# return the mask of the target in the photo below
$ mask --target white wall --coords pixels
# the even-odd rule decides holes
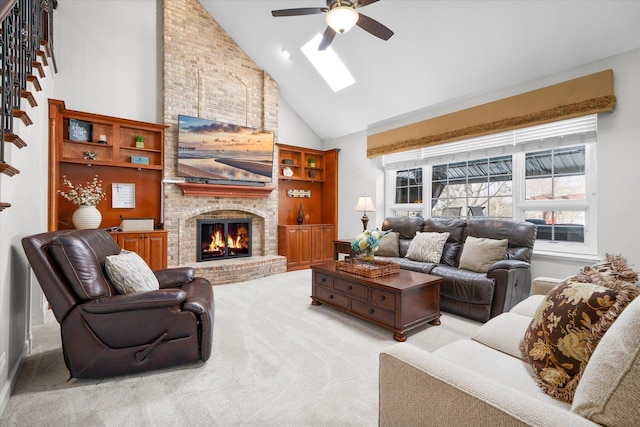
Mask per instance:
[[[325,149],[322,144],[322,140],[317,135],[281,97],[278,101],[278,129],[277,142],[289,145],[298,146],[315,149]]]
[[[47,99],[53,91],[55,76],[50,67],[45,67],[46,78],[39,80],[43,90],[37,93],[30,84],[28,88],[32,93],[38,105],[34,108],[30,107],[28,102],[23,101],[21,106],[35,124],[25,127],[18,119],[14,120],[14,130],[28,145],[20,149],[11,144],[5,143],[5,161],[21,172],[11,177],[0,175],[0,201],[10,203],[11,207],[0,212],[0,415],[4,410],[22,358],[30,348],[30,325],[32,316],[42,322],[42,294],[37,283],[33,283],[33,294],[34,306],[40,310],[32,313],[30,307],[31,291],[31,272],[22,248],[21,241],[22,237],[39,232],[46,231],[47,222],[48,142],[48,114]]]
[[[156,123],[161,123],[162,119],[162,29],[162,0],[85,0],[79,1],[61,0],[54,16],[54,34],[55,52],[59,74],[53,98],[64,100],[67,108],[77,110]]]
[[[636,269],[640,269],[640,227],[636,226],[638,213],[640,209],[640,201],[636,195],[636,186],[640,181],[640,119],[640,48],[534,81],[500,91],[420,111],[373,125],[368,130],[369,134],[374,133],[474,106],[611,68],[614,72],[614,89],[618,105],[612,114],[600,114],[598,124],[598,253],[601,257],[608,253],[615,253],[624,255]],[[384,186],[381,168],[376,174],[368,170],[365,174],[358,166],[354,169],[353,165],[365,164],[372,168],[376,163],[364,160],[354,162],[352,157],[341,152],[339,206],[349,206],[355,203],[355,194],[363,188],[371,192],[375,186],[377,195]],[[584,259],[571,260],[557,257],[534,255],[532,266],[532,276],[548,276],[561,278],[575,273],[579,267],[593,261]],[[366,134],[364,132],[333,140],[326,145],[340,148],[346,153],[352,153],[360,160],[366,151]],[[346,209],[340,209],[339,224],[339,235],[346,237],[354,231],[343,224],[353,222],[353,214]],[[384,218],[376,218],[375,223],[378,227]]]
[[[380,177],[379,159],[367,159],[366,154],[366,130],[331,141],[326,142],[325,149],[339,148],[338,195],[338,237],[342,239],[352,238],[362,231],[362,220],[363,212],[354,211],[359,197],[365,195],[371,196],[376,206],[376,212],[366,212],[369,219],[368,229],[380,227],[384,217],[383,182]]]

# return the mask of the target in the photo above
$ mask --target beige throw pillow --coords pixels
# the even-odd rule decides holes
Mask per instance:
[[[143,259],[137,253],[125,250],[123,250],[117,255],[106,256],[105,266],[107,274],[112,283],[121,295],[132,293],[150,291],[159,289],[159,283],[156,277]]]
[[[434,232],[424,232],[426,233],[417,232],[415,237],[412,240],[408,249],[406,257],[409,259],[416,261],[436,263],[440,263],[444,246],[450,234],[449,232],[440,233]]]
[[[486,273],[491,265],[503,259],[508,243],[508,239],[501,239],[501,240],[485,238],[479,238],[468,236],[464,243],[459,264],[459,268],[480,273]]]
[[[375,253],[376,256],[393,257],[399,257],[399,240],[400,232],[389,232],[380,238],[378,244],[378,249]]]
[[[640,299],[636,298],[632,303],[627,306],[603,336],[590,358],[575,392],[571,411],[599,424],[612,426],[633,425],[640,425],[640,407],[637,403],[640,396],[638,389],[640,382]]]

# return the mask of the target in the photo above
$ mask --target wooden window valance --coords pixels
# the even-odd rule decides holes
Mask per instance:
[[[603,71],[571,80],[474,107],[371,135],[367,139],[367,154],[369,158],[391,153],[436,145],[459,140],[561,120],[592,114],[613,111],[616,101],[613,91],[613,69]]]

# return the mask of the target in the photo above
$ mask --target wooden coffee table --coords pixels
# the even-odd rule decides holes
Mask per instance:
[[[394,340],[402,342],[406,341],[406,331],[426,323],[440,325],[440,287],[443,279],[440,277],[401,269],[399,273],[376,278],[370,278],[335,269],[335,263],[312,264],[312,305],[328,304],[350,314],[394,331]]]

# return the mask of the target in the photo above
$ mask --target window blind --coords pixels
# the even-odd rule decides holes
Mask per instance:
[[[564,146],[595,141],[597,130],[597,114],[586,116],[514,130],[433,146],[384,155],[382,161],[385,170],[409,168],[416,167],[429,163],[440,163],[447,157],[457,156],[457,160],[466,160],[479,157],[488,157],[511,153],[529,148],[542,149],[559,146]]]

